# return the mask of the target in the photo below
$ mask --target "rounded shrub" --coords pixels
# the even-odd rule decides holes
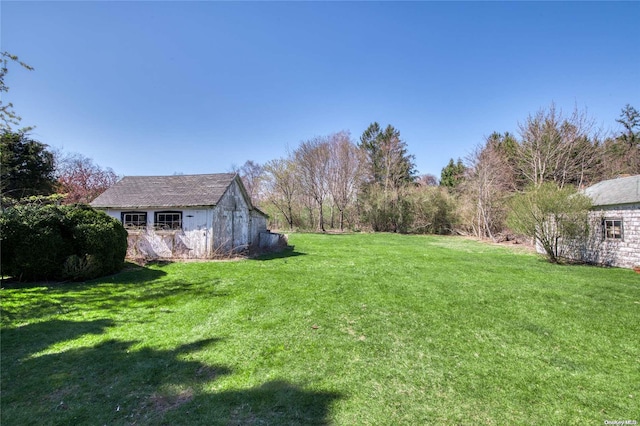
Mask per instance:
[[[1,253],[2,274],[12,276],[22,280],[51,279],[59,277],[59,268],[70,250],[69,238],[64,239],[63,220],[63,213],[56,206],[50,205],[41,206],[35,205],[20,205],[6,209],[2,214],[0,224],[0,231],[2,248]]]
[[[102,211],[98,211],[86,205],[79,205],[75,206],[64,206],[66,226],[72,231],[73,254],[80,257],[91,256],[92,269],[97,271],[97,276],[101,276],[116,272],[122,268],[127,249],[127,232],[119,221],[112,218]]]
[[[0,236],[2,240],[1,262],[3,275],[12,276],[20,280],[66,279],[75,280],[86,280],[116,272],[122,268],[127,247],[127,233],[120,222],[110,217],[105,213],[84,205],[66,206],[44,205],[19,205],[5,210],[0,217]]]

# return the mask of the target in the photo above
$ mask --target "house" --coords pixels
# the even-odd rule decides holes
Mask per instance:
[[[121,221],[128,232],[128,257],[152,259],[165,258],[210,258],[225,254],[241,252],[250,248],[270,244],[274,239],[267,229],[267,215],[254,207],[239,176],[234,173],[215,174],[159,176],[126,176],[95,199],[90,206],[105,211],[108,215]]]
[[[640,265],[640,175],[636,175],[603,181],[586,188],[583,193],[592,199],[592,208],[589,214],[589,235],[587,239],[565,244],[563,256],[590,263],[629,268]]]

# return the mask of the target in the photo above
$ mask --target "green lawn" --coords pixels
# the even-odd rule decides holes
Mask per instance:
[[[295,251],[256,260],[209,263],[180,263],[130,268],[115,276],[83,284],[6,284],[2,290],[1,377],[1,421],[2,426],[36,424],[186,424],[275,424],[395,425],[400,424],[552,424],[601,425],[606,420],[640,420],[640,276],[629,270],[548,264],[533,254],[457,238],[425,236],[293,234],[290,239]]]

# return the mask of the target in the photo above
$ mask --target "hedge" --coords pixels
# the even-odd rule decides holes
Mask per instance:
[[[105,213],[85,205],[63,206],[26,204],[8,208],[0,214],[1,259],[2,275],[12,277],[22,281],[47,280],[87,280],[117,272],[123,267],[127,246],[127,233],[120,222],[110,217]]]

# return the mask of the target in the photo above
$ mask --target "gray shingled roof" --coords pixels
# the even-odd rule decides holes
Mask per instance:
[[[603,181],[593,185],[585,189],[584,193],[591,198],[594,206],[599,206],[625,204],[640,203],[640,174],[634,176],[624,177]]]
[[[90,204],[94,207],[109,208],[132,208],[155,207],[166,208],[170,207],[211,206],[216,205],[236,176],[234,173],[224,173],[220,174],[186,175],[162,176],[126,176],[99,196]]]

